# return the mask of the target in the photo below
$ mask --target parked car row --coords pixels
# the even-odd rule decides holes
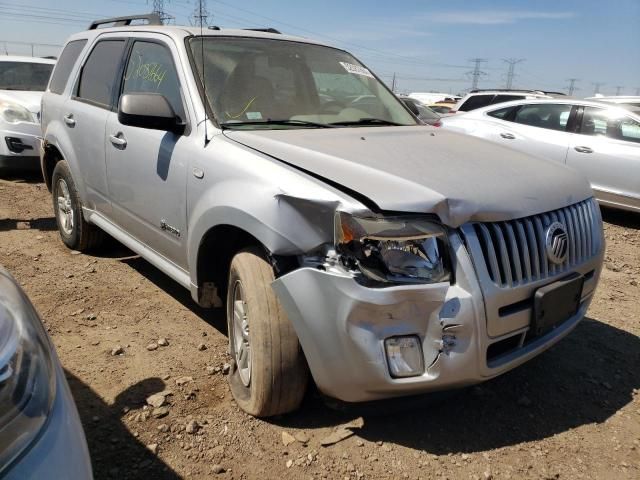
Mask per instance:
[[[507,145],[511,148],[564,164],[583,174],[590,182],[596,197],[601,204],[640,212],[640,114],[621,108],[618,104],[558,97],[552,100],[531,99],[508,102],[477,109],[465,114],[445,118],[441,121],[443,128],[464,133]]]

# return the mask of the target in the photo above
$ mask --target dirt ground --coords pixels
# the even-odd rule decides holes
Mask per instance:
[[[64,367],[82,419],[97,479],[247,478],[364,479],[385,478],[434,479],[639,479],[640,471],[640,215],[604,211],[607,246],[606,264],[598,291],[585,320],[571,335],[540,357],[506,375],[438,401],[430,398],[338,411],[328,408],[313,390],[298,413],[267,420],[254,419],[241,412],[233,401],[222,370],[227,361],[225,317],[218,311],[201,310],[191,300],[188,292],[143,260],[113,240],[94,256],[75,254],[64,247],[58,237],[49,194],[38,178],[22,177],[0,180],[0,263],[9,269],[23,286],[43,318]],[[361,417],[364,424],[349,438],[326,448],[319,443],[342,425]],[[145,405],[148,395],[169,391],[165,405],[157,409]],[[168,346],[157,346],[160,337],[168,340]],[[118,345],[124,354],[111,355]]]

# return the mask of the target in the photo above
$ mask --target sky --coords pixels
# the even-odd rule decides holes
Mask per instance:
[[[596,82],[602,94],[640,94],[640,0],[465,0],[398,0],[394,2],[369,0],[324,0],[320,1],[280,0],[205,0],[208,12],[207,23],[224,27],[273,27],[285,33],[312,38],[349,51],[390,85],[395,74],[396,90],[400,92],[437,91],[461,93],[470,88],[474,57],[483,59],[478,88],[505,87],[508,66],[504,59],[523,60],[516,64],[512,87],[566,91],[571,77],[576,79],[576,96],[591,96],[596,90]],[[0,0],[0,53],[31,55],[32,42],[35,55],[57,55],[68,36],[85,28],[92,19],[152,11],[154,0]],[[174,16],[176,25],[190,24],[197,0],[164,0],[165,10]]]

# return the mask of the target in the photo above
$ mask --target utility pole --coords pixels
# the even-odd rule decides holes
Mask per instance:
[[[526,60],[522,59],[508,58],[510,59],[503,59],[503,61],[509,65],[507,74],[506,79],[506,86],[505,84],[506,89],[511,89],[513,85],[513,80],[515,76],[515,65]]]
[[[206,0],[196,0],[194,10],[192,15],[193,21],[194,26],[204,28],[208,26],[207,19],[209,13]]]
[[[391,89],[394,94],[396,90],[396,76],[395,72],[393,73]]]
[[[471,90],[477,89],[480,77],[488,75],[488,74],[480,69],[482,64],[487,62],[487,59],[478,58],[474,58],[469,60],[469,61],[474,63],[474,69],[466,74],[471,76],[472,80]]]
[[[153,0],[153,8],[152,13],[157,14],[160,18],[162,23],[168,23],[175,18],[165,11],[165,0],[157,0]],[[171,0],[166,0],[168,2]]]
[[[570,78],[566,80],[569,82],[568,93],[569,96],[572,96],[575,91],[579,90],[579,88],[575,86],[576,82],[580,80],[577,78]]]
[[[623,86],[616,86],[616,93],[615,95],[617,96],[621,94],[622,90],[625,87]]]
[[[594,89],[594,93],[592,94],[597,95],[599,92],[600,94],[600,88],[605,85],[605,82],[593,82]]]

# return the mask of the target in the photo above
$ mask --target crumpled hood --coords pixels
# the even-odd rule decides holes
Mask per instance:
[[[16,103],[28,109],[32,113],[36,115],[39,113],[41,100],[43,92],[33,91],[0,90],[0,100],[4,100]]]
[[[578,173],[562,165],[531,156],[475,137],[421,126],[411,127],[375,127],[319,129],[261,130],[254,131],[226,130],[223,134],[239,143],[344,186],[365,196],[385,211],[435,213],[447,226],[456,227],[469,221],[499,221],[527,216],[563,207],[590,198],[593,194],[587,181]]]

